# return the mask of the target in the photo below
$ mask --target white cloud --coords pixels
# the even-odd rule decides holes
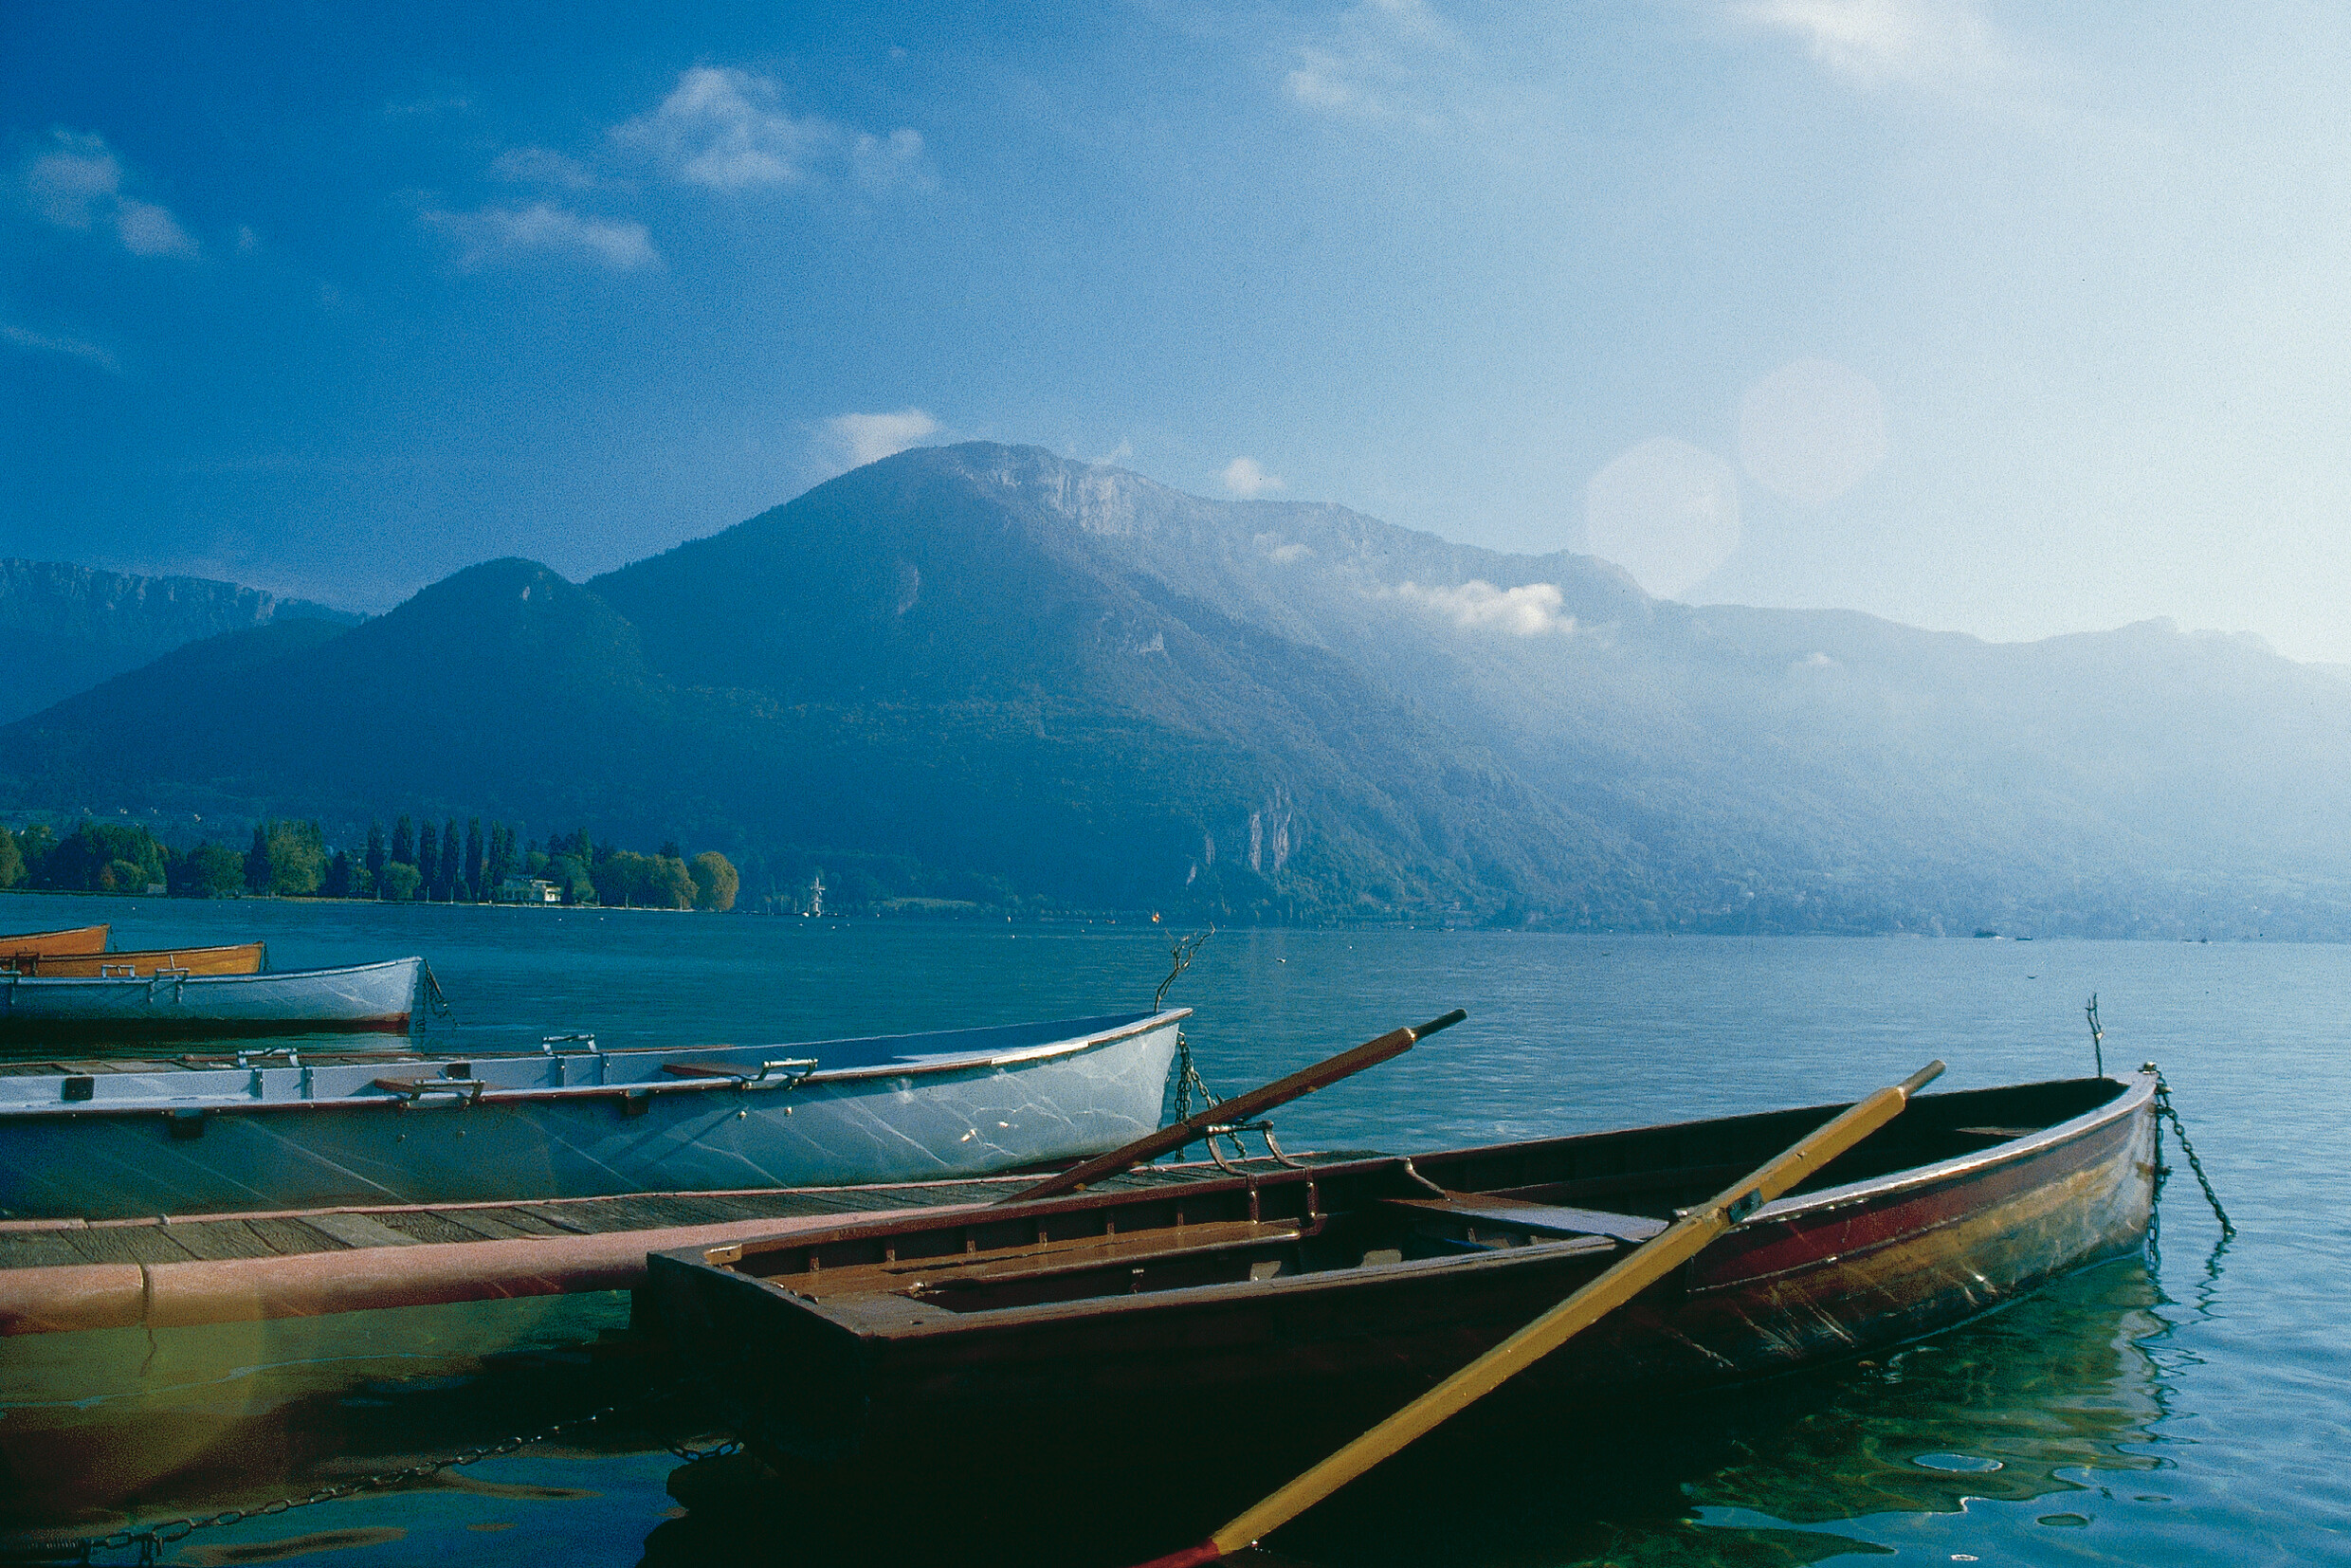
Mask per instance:
[[[1311,556],[1315,554],[1311,547],[1302,542],[1292,541],[1275,547],[1268,552],[1268,558],[1275,564],[1287,565]]]
[[[56,227],[80,231],[110,227],[125,249],[136,255],[195,258],[200,247],[164,206],[124,195],[125,171],[121,161],[99,134],[53,130],[47,150],[34,155],[23,172],[24,190],[35,211]]]
[[[1737,0],[1731,15],[1750,25],[1792,36],[1823,66],[1868,88],[1900,84],[1945,90],[2014,77],[2022,73],[2019,59],[1973,0]]]
[[[923,143],[919,132],[903,127],[884,137],[853,130],[818,117],[793,117],[783,109],[776,82],[739,69],[703,66],[687,69],[660,106],[613,129],[618,143],[649,152],[674,179],[716,191],[734,191],[809,183],[835,166],[867,186],[884,187],[922,177]]]
[[[1490,74],[1477,69],[1462,36],[1421,0],[1367,0],[1330,18],[1314,39],[1294,48],[1295,65],[1282,79],[1285,95],[1305,109],[1339,118],[1398,124],[1431,135],[1494,119],[1505,105]]]
[[[520,210],[487,208],[472,212],[425,211],[420,220],[447,234],[460,245],[459,265],[469,270],[498,262],[520,260],[534,255],[571,253],[587,257],[617,272],[661,264],[645,226],[636,222],[591,217],[541,203]]]
[[[1575,618],[1562,613],[1563,596],[1557,585],[1546,583],[1524,584],[1505,590],[1483,579],[1472,579],[1455,587],[1423,587],[1407,579],[1392,591],[1394,596],[1424,607],[1449,619],[1466,630],[1494,629],[1520,636],[1575,633]]]
[[[930,413],[916,407],[892,412],[873,413],[846,413],[827,420],[824,425],[825,440],[839,458],[850,466],[862,466],[920,444],[943,428]]]
[[[597,184],[597,176],[584,163],[539,146],[509,149],[493,161],[489,170],[494,176],[511,183],[541,185],[574,191],[591,189]]]
[[[0,324],[0,340],[30,352],[57,354],[80,359],[111,373],[119,374],[119,365],[111,352],[100,346],[73,338],[39,334],[12,324]]]
[[[1223,471],[1220,478],[1228,492],[1244,499],[1254,499],[1270,492],[1277,492],[1285,488],[1285,482],[1277,476],[1267,473],[1257,460],[1248,456],[1236,456]]]

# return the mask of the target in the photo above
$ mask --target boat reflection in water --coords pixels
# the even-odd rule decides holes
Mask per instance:
[[[1809,1562],[1868,1547],[1869,1516],[1953,1513],[1968,1499],[2049,1500],[2051,1514],[2069,1511],[2081,1471],[2149,1470],[2155,1461],[2136,1451],[2165,1409],[2156,1364],[2138,1341],[2160,1330],[2155,1289],[2141,1263],[2127,1259],[2066,1278],[2007,1310],[1891,1354],[1563,1425],[1541,1399],[1496,1399],[1284,1531],[1283,1558],[1323,1562],[1535,1561]],[[11,1341],[36,1360],[75,1340],[82,1373],[99,1343],[123,1365],[117,1395],[92,1403],[73,1398],[74,1367],[17,1364],[9,1380],[30,1397],[6,1411],[9,1526],[81,1531],[114,1525],[128,1496],[142,1519],[259,1504],[290,1491],[499,1438],[661,1385],[666,1374],[625,1330],[626,1300],[606,1295],[438,1309],[430,1340],[405,1334],[368,1367],[353,1352],[352,1319],[260,1322],[144,1335],[136,1328]],[[683,1519],[649,1487],[546,1490],[530,1506],[597,1509],[596,1530],[647,1538],[648,1562],[894,1560],[893,1553],[935,1547],[799,1504],[769,1511],[702,1506]],[[1253,1428],[1284,1419],[1281,1410],[1183,1408],[1139,1413],[1133,1446],[1139,1483],[1119,1504],[1140,1512],[1167,1503],[1139,1479],[1163,1443],[1247,1455]],[[418,1547],[474,1520],[456,1493],[475,1471],[435,1487],[335,1505],[332,1523],[407,1529]],[[1039,1568],[1057,1560],[1031,1510],[1034,1496],[987,1503],[966,1522],[959,1557],[1015,1559]],[[592,1428],[565,1438],[574,1464],[661,1453],[661,1442],[717,1421],[710,1413],[668,1404],[636,1427]],[[482,1519],[513,1517],[517,1500],[493,1488],[472,1504]],[[931,1478],[909,1478],[912,1509]]]
[[[2136,1451],[2164,1411],[2157,1365],[2138,1341],[2160,1330],[2156,1291],[2141,1263],[2132,1258],[2077,1273],[1999,1313],[1883,1356],[1814,1369],[1744,1387],[1582,1411],[1564,1422],[1556,1404],[1509,1387],[1282,1531],[1277,1559],[1294,1563],[1583,1562],[1707,1564],[1799,1563],[1884,1549],[1868,1542],[1868,1516],[1952,1513],[1970,1499],[2050,1500],[2052,1514],[2083,1488],[2076,1472],[2154,1469],[2156,1461]],[[649,1565],[727,1560],[913,1562],[937,1546],[935,1537],[893,1542],[871,1520],[829,1520],[807,1504],[731,1506],[687,1483],[688,1469],[673,1485],[693,1510],[656,1528],[646,1545]],[[1252,1430],[1284,1421],[1281,1409],[1191,1408],[1139,1416],[1134,1445],[1137,1483],[1116,1504],[1139,1512],[1177,1504],[1147,1483],[1152,1450],[1165,1444],[1247,1456]],[[959,1500],[958,1557],[1041,1565],[1057,1561],[1028,1496]],[[934,1495],[935,1477],[909,1477],[909,1505]],[[1057,1513],[1077,1501],[1041,1481]]]

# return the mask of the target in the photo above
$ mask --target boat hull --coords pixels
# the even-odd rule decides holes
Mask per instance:
[[[274,974],[153,975],[143,977],[59,977],[0,974],[0,1041],[9,1046],[266,1036],[301,1033],[407,1033],[416,1012],[423,963],[417,957],[337,969],[282,971]]]
[[[87,955],[104,953],[110,934],[110,924],[101,924],[52,931],[0,936],[0,958],[22,957],[39,957]]]
[[[690,1251],[653,1256],[647,1286],[681,1352],[721,1375],[747,1438],[782,1473],[844,1488],[922,1466],[974,1467],[956,1438],[984,1423],[993,1452],[1115,1450],[1137,1410],[1280,1412],[1280,1421],[1255,1424],[1248,1452],[1258,1484],[1315,1458],[1484,1353],[1615,1262],[1622,1246],[1599,1236],[1288,1274],[1277,1234],[1252,1253],[1272,1276],[1155,1291],[1136,1266],[1137,1294],[939,1311],[939,1291],[851,1298],[846,1270],[876,1240],[896,1259],[952,1257],[942,1220],[839,1231],[824,1268],[747,1273]],[[2096,1109],[1985,1152],[1777,1201],[1522,1377],[1503,1403],[1545,1413],[1758,1377],[1879,1348],[1960,1322],[2062,1274],[2135,1249],[2152,1211],[2152,1074]],[[1259,1178],[1225,1211],[1228,1224],[1307,1226],[1414,1193],[1423,1177],[1455,1193],[1485,1167],[1512,1159],[1558,1170],[1563,1146],[1591,1141],[1587,1169],[1606,1170],[1612,1146],[1600,1136],[1510,1150],[1474,1151]],[[1003,1210],[1000,1224],[1084,1230],[1112,1199]],[[1788,1143],[1830,1110],[1741,1120],[1740,1156],[1786,1131]],[[1144,1227],[1168,1221],[1131,1208],[1113,1215],[1120,1244],[1141,1249]],[[1925,1096],[1917,1107],[1964,1118],[1967,1096]],[[1194,1227],[1214,1216],[1206,1192],[1189,1197]],[[803,1234],[787,1243],[793,1260],[829,1244]],[[1699,1124],[1614,1138],[1695,1136]],[[987,1231],[968,1231],[965,1245],[1000,1246]],[[1205,1468],[1189,1479],[1212,1493],[1217,1479]]]
[[[241,975],[261,973],[266,960],[265,943],[254,942],[168,950],[146,950],[52,956],[0,953],[0,973],[61,978],[148,977],[160,973],[192,975]]]
[[[0,1216],[103,1218],[356,1204],[426,1204],[949,1179],[1100,1153],[1157,1126],[1181,1017],[1179,1012],[1017,1028],[790,1046],[323,1065],[114,1071],[88,1080],[88,1102],[63,1102],[64,1077],[0,1077]],[[752,1080],[777,1054],[838,1068]],[[712,1063],[738,1066],[746,1083],[708,1075]]]

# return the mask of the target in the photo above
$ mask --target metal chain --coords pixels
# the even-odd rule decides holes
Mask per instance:
[[[388,1489],[546,1442],[560,1434],[647,1409],[683,1391],[683,1381],[641,1398],[556,1422],[530,1434],[512,1436],[435,1459],[320,1487],[306,1495],[281,1498],[250,1509],[229,1509],[209,1516],[180,1518],[146,1527],[57,1542],[63,1556],[47,1560],[88,1564],[96,1553],[137,1550],[139,1565],[155,1563],[157,1547],[177,1542],[195,1531],[236,1524],[249,1519],[273,1517],[296,1509],[363,1493]],[[681,1443],[665,1444],[666,1450],[689,1464],[738,1453],[743,1447],[740,1438],[731,1438],[709,1449],[697,1449]]]
[[[2183,1122],[2173,1103],[2169,1086],[2162,1075],[2159,1073],[2154,1100],[2155,1111],[2160,1123],[2166,1119],[2170,1121],[2192,1172],[2221,1226],[2223,1241],[2233,1239],[2238,1232],[2226,1212],[2190,1140]]]
[[[1206,1110],[1222,1103],[1221,1099],[1210,1090],[1198,1072],[1186,1036],[1178,1030],[1178,1064],[1175,1101],[1175,1117],[1178,1122],[1188,1120],[1193,1114],[1192,1098],[1195,1088],[1201,1100],[1200,1109]]]

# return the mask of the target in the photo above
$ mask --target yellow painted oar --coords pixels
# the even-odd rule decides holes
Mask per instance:
[[[1939,1059],[1898,1085],[1882,1088],[1817,1129],[1765,1165],[1698,1209],[1684,1212],[1674,1224],[1512,1336],[1194,1546],[1145,1563],[1140,1568],[1190,1568],[1248,1547],[1541,1358],[1693,1257],[1726,1230],[1806,1179],[1901,1113],[1908,1099],[1945,1070]]]

